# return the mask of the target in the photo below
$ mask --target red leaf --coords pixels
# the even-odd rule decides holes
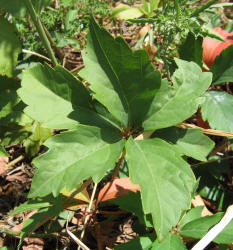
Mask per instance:
[[[98,196],[97,203],[102,202],[107,200],[116,198],[129,193],[127,192],[130,191],[135,192],[140,191],[140,188],[138,184],[132,184],[129,178],[127,177],[123,177],[125,178],[119,178],[115,179],[112,183],[110,182],[107,183],[100,191]]]
[[[206,38],[204,40],[202,45],[203,49],[203,60],[208,67],[210,68],[214,61],[216,57],[217,56],[225,49],[229,46],[233,44],[233,32],[229,33],[219,27],[217,27],[213,29],[213,30],[222,36],[225,40],[225,42],[222,42],[214,39]]]

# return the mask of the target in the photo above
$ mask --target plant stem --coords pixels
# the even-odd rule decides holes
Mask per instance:
[[[190,17],[193,17],[198,15],[206,9],[210,7],[210,6],[214,4],[219,0],[212,0],[208,2],[201,7],[197,9],[192,13]]]
[[[114,172],[109,186],[104,193],[100,198],[98,202],[99,203],[101,202],[109,190],[112,186],[115,179],[116,179],[120,169],[122,163],[125,155],[126,154],[126,150],[124,148],[124,151],[123,151],[117,164],[117,166]]]
[[[179,4],[179,1],[178,3],[179,0],[174,0],[175,7],[176,11],[176,19],[177,23],[179,23],[181,12]]]
[[[37,30],[41,40],[43,43],[46,49],[48,54],[51,59],[54,66],[55,66],[58,64],[55,56],[52,49],[49,41],[43,28],[43,26],[39,17],[36,13],[31,1],[32,0],[24,0],[25,4],[26,5],[31,17],[34,24]]]
[[[116,179],[120,169],[122,163],[125,155],[126,153],[126,151],[125,148],[121,155],[116,168],[112,177],[112,181],[114,181]]]
[[[52,60],[47,57],[40,54],[36,52],[24,49],[22,49],[22,52],[26,54],[29,54],[37,56],[46,60],[50,62],[52,62],[50,61]]]
[[[97,184],[95,184],[93,189],[89,205],[87,211],[88,214],[87,215],[85,218],[84,222],[84,226],[83,229],[81,233],[80,240],[82,241],[84,236],[87,225],[87,223],[90,217],[90,214],[89,214],[91,210],[93,202],[97,188]],[[79,249],[81,248],[79,244],[78,250],[81,250]]]
[[[13,166],[17,163],[24,159],[24,157],[25,156],[21,155],[20,156],[9,163],[7,165],[8,168]]]

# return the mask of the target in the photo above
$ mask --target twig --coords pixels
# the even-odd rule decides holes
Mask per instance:
[[[85,67],[84,66],[82,63],[82,65],[78,65],[78,66],[71,70],[69,71],[72,73],[77,71]]]
[[[196,128],[200,129],[206,134],[219,136],[226,137],[233,137],[233,133],[229,132],[220,131],[220,130],[209,129],[205,129],[192,124],[185,123],[181,123],[175,126],[178,126],[176,127],[185,128]]]
[[[44,233],[46,234],[33,233],[29,235],[27,235],[27,238],[49,238],[54,237],[67,236],[67,234],[65,233],[61,233],[61,232],[59,233],[50,233],[52,234]],[[17,237],[20,237],[21,232],[19,231],[15,231],[2,227],[0,227],[0,233],[3,233]]]
[[[116,167],[112,177],[111,182],[110,184],[106,190],[103,194],[101,198],[98,201],[99,204],[103,199],[112,186],[113,185],[113,181],[116,179],[121,166],[123,160],[126,152],[125,149],[124,150],[121,155]]]
[[[224,216],[220,221],[218,224],[216,224],[203,238],[190,250],[202,250],[207,246],[208,246],[210,242],[214,240],[219,233],[230,223],[233,218],[233,205],[232,205],[230,206],[229,206]]]
[[[68,228],[68,219],[69,219],[67,216],[66,225],[66,230],[69,235],[78,245],[80,247],[85,250],[90,250],[82,241],[78,239],[78,237],[73,234]]]
[[[191,167],[195,167],[201,165],[207,164],[215,162],[229,159],[233,158],[233,156],[229,156],[221,158],[217,159],[214,159],[209,161],[201,162],[195,164],[191,164]]]
[[[23,157],[25,156],[21,155],[9,163],[7,165],[8,168],[13,166],[25,158]]]
[[[90,214],[89,214],[91,210],[93,202],[97,188],[97,184],[95,183],[92,193],[89,205],[87,209],[87,211],[88,215],[85,217],[83,230],[82,230],[80,238],[81,242],[82,241],[84,236],[87,225],[87,223],[90,217]],[[79,244],[78,250],[80,250],[80,246]]]
[[[22,52],[27,54],[31,54],[44,59],[50,62],[52,62],[50,61],[52,60],[47,57],[36,52],[24,49],[22,49]]]

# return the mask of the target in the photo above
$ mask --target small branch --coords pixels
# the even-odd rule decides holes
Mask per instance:
[[[205,129],[192,124],[185,123],[181,123],[177,125],[176,126],[176,127],[185,128],[197,128],[202,130],[203,132],[203,133],[211,135],[226,137],[233,137],[233,133],[229,132],[220,131],[220,130],[209,129]]]
[[[18,163],[19,162],[25,158],[23,157],[25,156],[21,155],[15,159],[9,163],[8,162],[7,167],[11,167]]]
[[[66,226],[66,230],[69,235],[78,245],[80,247],[85,250],[90,250],[80,239],[71,232],[68,228],[68,219],[67,217]]]
[[[120,169],[122,163],[125,155],[126,153],[126,151],[125,148],[121,155],[116,168],[112,177],[112,181],[116,179]]]
[[[85,189],[92,181],[92,178],[89,178],[88,180],[81,185],[81,187],[80,187],[73,192],[66,200],[63,205],[63,206],[65,209],[67,205],[68,207],[69,202],[79,193]]]
[[[63,236],[69,236],[65,233],[55,233],[49,234],[45,233],[47,234],[31,233],[33,234],[27,235],[27,238],[47,238],[56,237],[54,238],[58,237]],[[21,232],[19,231],[14,231],[9,229],[3,228],[5,227],[0,227],[0,233],[3,233],[17,237],[20,237]]]
[[[44,45],[47,51],[49,56],[51,59],[54,66],[58,64],[54,54],[47,36],[46,35],[45,31],[43,28],[43,26],[39,17],[36,13],[36,12],[32,4],[31,0],[24,0],[25,4],[26,5],[31,17],[34,24],[39,34],[40,38]]]
[[[123,160],[126,152],[125,148],[124,151],[123,151],[117,164],[117,166],[113,174],[110,185],[108,187],[102,196],[99,200],[98,203],[100,203],[103,199],[112,186],[113,185],[113,181],[116,179],[118,174]]]
[[[82,230],[80,238],[81,242],[82,241],[84,236],[87,225],[87,223],[90,217],[90,213],[92,206],[95,195],[97,188],[97,184],[95,184],[93,189],[89,205],[87,209],[87,214],[89,214],[85,217],[83,230]],[[80,250],[80,246],[79,244],[78,250]]]
[[[198,15],[206,9],[208,9],[211,5],[215,4],[218,0],[212,0],[208,2],[201,7],[197,9],[192,13],[190,17],[193,17]]]
[[[47,57],[40,54],[36,52],[24,49],[22,49],[22,52],[27,54],[31,54],[44,59],[50,62],[52,62],[50,61],[52,60]]]
[[[233,205],[229,206],[224,216],[220,221],[218,224],[216,224],[203,238],[190,250],[202,250],[209,245],[210,242],[214,240],[219,233],[230,223],[233,218]]]
[[[221,158],[217,159],[214,159],[209,161],[201,162],[195,164],[191,164],[191,167],[195,167],[201,165],[207,164],[215,162],[229,159],[233,158],[233,156],[229,156]]]

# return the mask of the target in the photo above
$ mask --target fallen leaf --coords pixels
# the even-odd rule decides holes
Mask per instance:
[[[108,182],[100,191],[98,196],[97,203],[105,201],[111,199],[117,198],[123,195],[128,194],[129,191],[135,192],[140,191],[140,188],[138,184],[132,184],[129,178],[127,177],[123,177],[125,178],[118,178],[116,179],[112,182]]]
[[[219,34],[224,38],[225,42],[224,42],[209,38],[205,38],[203,41],[202,48],[203,46],[203,60],[208,67],[210,68],[214,61],[216,57],[217,56],[225,49],[229,46],[233,44],[233,32],[229,33],[219,27],[212,29]]]
[[[0,176],[5,174],[6,170],[8,169],[7,164],[9,160],[9,158],[7,157],[0,157]]]
[[[44,248],[44,240],[39,238],[25,238],[24,241],[27,244],[21,248],[24,250],[43,250]]]

